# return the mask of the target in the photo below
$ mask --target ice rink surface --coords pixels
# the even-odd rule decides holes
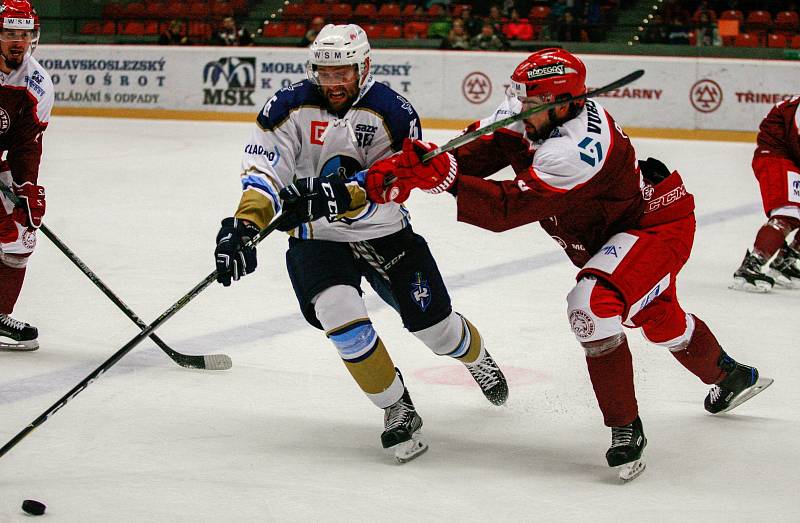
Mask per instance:
[[[383,415],[359,392],[329,341],[302,320],[284,267],[285,235],[276,233],[260,244],[258,272],[226,289],[214,284],[157,331],[177,351],[195,354],[223,352],[234,360],[230,371],[193,371],[177,367],[148,339],[0,460],[0,522],[30,521],[20,510],[22,499],[34,498],[47,504],[46,522],[478,521],[775,521],[800,521],[796,489],[800,481],[800,367],[797,363],[800,290],[757,295],[728,290],[731,277],[763,220],[757,186],[750,169],[753,144],[635,139],[639,157],[656,156],[680,171],[697,201],[698,227],[694,253],[678,282],[684,308],[706,320],[730,354],[776,380],[769,390],[729,414],[713,417],[702,409],[707,387],[636,332],[630,332],[640,410],[648,440],[646,472],[634,482],[621,485],[603,457],[611,439],[594,400],[582,352],[566,322],[565,299],[576,271],[555,243],[535,224],[498,235],[455,222],[452,197],[417,194],[409,201],[413,227],[426,237],[449,286],[454,305],[480,328],[492,353],[509,378],[510,398],[506,407],[491,407],[461,364],[434,355],[402,327],[398,317],[367,288],[367,302],[377,329],[399,367],[423,420],[430,451],[413,462],[401,466],[379,446]],[[213,270],[213,249],[220,219],[232,213],[239,198],[238,165],[251,124],[127,120],[56,117],[45,137],[41,182],[48,188],[46,224],[144,320],[150,322]],[[39,327],[41,350],[31,353],[0,353],[0,440],[7,441],[139,332],[137,328],[42,235],[14,316]],[[428,131],[426,138],[443,143],[453,131]]]

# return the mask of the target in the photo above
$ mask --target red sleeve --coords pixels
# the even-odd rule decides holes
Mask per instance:
[[[14,130],[14,135],[8,147],[7,160],[10,167],[14,183],[20,185],[26,182],[37,183],[42,150],[42,134],[47,127],[47,122],[39,122],[36,111],[36,104],[33,102],[25,105],[27,116],[19,120]]]
[[[532,168],[511,181],[498,181],[486,180],[474,177],[463,177],[459,179],[457,198],[457,220],[495,232],[500,232],[541,220],[560,213],[568,206],[574,204],[575,199],[570,197],[571,193],[558,192],[546,189],[531,174]]]
[[[793,100],[777,104],[762,121],[759,127],[759,132],[757,136],[757,148],[754,155],[754,164],[757,159],[764,156],[785,158],[796,164],[800,159],[792,158],[792,141],[796,144],[800,139],[795,117],[799,100]]]

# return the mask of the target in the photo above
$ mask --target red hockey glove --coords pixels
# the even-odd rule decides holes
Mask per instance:
[[[377,203],[386,203],[391,202],[402,203],[408,199],[411,190],[414,186],[410,184],[405,180],[398,178],[396,174],[399,153],[376,162],[367,170],[363,186],[366,190],[368,199]]]
[[[421,162],[423,155],[437,148],[435,144],[414,139],[405,139],[403,149],[397,160],[396,176],[410,185],[421,189],[426,192],[435,194],[447,191],[455,184],[457,176],[457,164],[455,158],[449,153],[440,154],[425,163]]]
[[[13,219],[19,223],[31,228],[39,228],[41,225],[46,206],[45,197],[45,189],[41,186],[27,182],[19,186],[14,185],[14,192],[21,201],[19,205],[14,210],[13,215]]]

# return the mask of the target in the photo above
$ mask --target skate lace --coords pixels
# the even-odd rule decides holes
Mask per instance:
[[[711,403],[715,403],[720,398],[722,390],[719,386],[714,386],[709,392],[710,399]]]
[[[16,320],[4,314],[0,314],[0,325],[8,327],[15,330],[22,330],[27,324],[18,320]]]
[[[406,425],[409,421],[414,412],[414,408],[412,404],[407,403],[401,399],[397,402],[389,407],[385,411],[385,430],[389,430]]]
[[[497,372],[499,370],[490,356],[487,355],[478,362],[468,365],[467,367],[470,373],[479,385],[482,390],[489,390],[500,382]]]
[[[627,446],[631,444],[633,437],[633,426],[625,426],[623,427],[612,427],[612,441],[611,448],[622,446]]]

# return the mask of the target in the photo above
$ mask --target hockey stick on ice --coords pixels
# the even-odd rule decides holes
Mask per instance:
[[[42,222],[40,229],[45,236],[77,267],[130,319],[141,329],[146,329],[147,325],[117,296],[104,284],[97,275],[93,273],[80,258],[76,255]],[[180,353],[172,349],[155,334],[150,334],[151,340],[175,362],[182,367],[188,368],[214,370],[225,370],[231,368],[232,364],[230,357],[224,354],[196,355],[189,355]],[[0,189],[15,205],[20,205],[20,198],[1,182]]]
[[[172,305],[162,314],[104,362],[26,427],[0,448],[0,457],[3,456],[31,432],[42,424],[103,374],[129,352],[198,295],[216,279],[218,272],[215,270]],[[246,247],[252,247],[256,245],[280,226],[283,216],[281,215],[264,228],[247,243]]]
[[[644,70],[637,70],[625,76],[604,86],[577,96],[573,96],[562,101],[536,106],[473,131],[459,136],[423,155],[421,161],[426,162],[439,155],[450,151],[475,140],[479,137],[495,131],[512,123],[529,118],[533,114],[551,109],[574,101],[592,97],[618,88],[628,84],[640,78],[644,74]]]

